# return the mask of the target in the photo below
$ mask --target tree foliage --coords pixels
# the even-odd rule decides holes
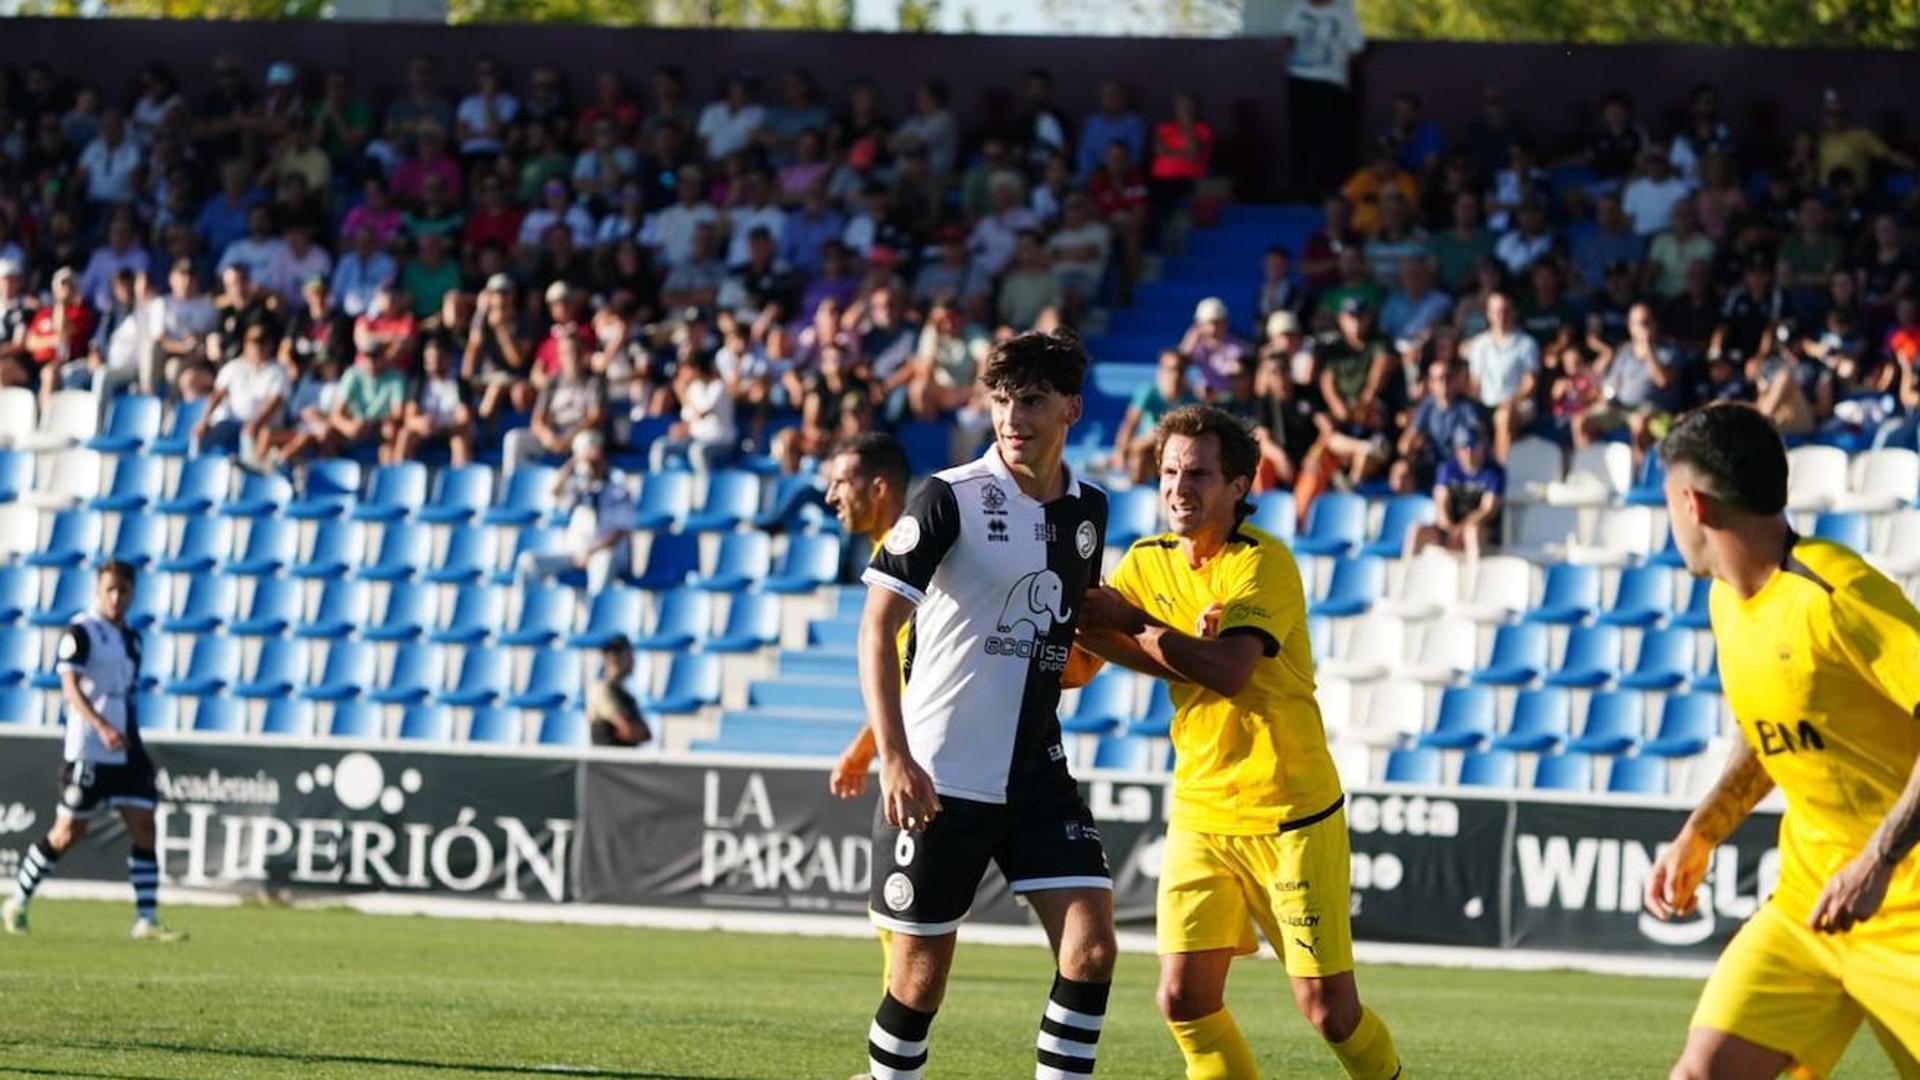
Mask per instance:
[[[518,22],[568,22],[624,26],[714,27],[758,29],[847,29],[852,23],[853,0],[449,0],[449,22],[457,23]]]
[[[1724,45],[1874,47],[1910,48],[1920,37],[1920,0],[1581,0],[1575,4],[1560,0],[1356,0],[1364,26],[1372,37],[1388,39],[1499,41],[1549,41],[1594,44],[1663,41]]]

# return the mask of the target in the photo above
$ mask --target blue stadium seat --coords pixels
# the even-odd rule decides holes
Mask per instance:
[[[377,739],[382,737],[384,725],[380,709],[371,703],[357,700],[339,701],[333,706],[328,725],[328,735],[334,738]]]
[[[201,398],[190,401],[175,402],[172,418],[164,433],[152,441],[149,450],[156,455],[170,457],[189,457],[194,451],[192,433],[200,418],[204,415],[208,399]],[[223,457],[215,458],[209,455],[211,459],[225,461]]]
[[[434,481],[432,497],[416,516],[422,523],[436,525],[464,525],[472,522],[486,511],[492,495],[494,477],[492,468],[481,463],[442,468]],[[492,524],[510,524],[505,521]]]
[[[822,493],[816,473],[801,472],[797,474],[782,476],[775,480],[773,493],[768,502],[768,509],[753,519],[754,529],[788,532],[798,531],[810,520],[819,520],[825,513]]]
[[[1345,492],[1330,492],[1317,497],[1308,509],[1304,531],[1293,539],[1292,547],[1297,552],[1308,555],[1337,557],[1347,555],[1363,543],[1366,526],[1367,504],[1363,496]]]
[[[600,648],[616,636],[625,636],[631,639],[634,629],[641,625],[645,596],[639,590],[623,586],[613,586],[594,595],[588,614],[586,627],[569,637],[565,645],[570,648]]]
[[[523,465],[513,471],[497,504],[485,510],[482,515],[482,524],[521,526],[532,525],[544,519],[553,507],[552,489],[555,471],[552,467],[541,465]]]
[[[463,587],[456,595],[453,608],[446,623],[430,632],[427,639],[434,644],[474,645],[484,641],[501,628],[505,620],[505,596],[501,587],[488,584]]]
[[[0,689],[0,727],[17,726],[38,726],[41,721],[41,695],[30,687],[19,686]]]
[[[568,632],[571,626],[574,612],[574,591],[564,586],[547,584],[532,584],[522,588],[519,614],[512,628],[499,635],[498,644],[517,647],[550,645]]]
[[[751,653],[778,643],[781,631],[781,615],[778,597],[772,594],[743,592],[735,594],[730,604],[725,624],[718,635],[707,640],[702,647],[703,653],[732,654]]]
[[[718,471],[710,478],[706,497],[700,509],[686,518],[683,529],[690,532],[711,532],[732,530],[752,520],[758,512],[761,496],[761,478],[753,473],[735,469]]]
[[[1332,655],[1332,620],[1310,614],[1307,621],[1311,655],[1317,663],[1322,662]]]
[[[0,564],[0,624],[10,624],[24,621],[28,613],[36,607],[38,576],[32,569],[16,564]]]
[[[791,535],[787,549],[778,569],[761,587],[767,591],[780,594],[809,593],[822,586],[830,584],[837,578],[842,548],[841,538],[833,533]]]
[[[1523,616],[1528,622],[1552,625],[1571,625],[1585,622],[1600,607],[1601,579],[1598,566],[1558,563],[1548,567],[1542,598],[1538,605]]]
[[[674,651],[688,649],[702,642],[708,636],[711,623],[711,600],[710,595],[689,587],[661,594],[655,619],[649,631],[632,642],[635,650],[654,651]]]
[[[330,644],[319,681],[302,689],[299,696],[312,700],[335,702],[353,699],[375,685],[376,656],[370,645],[342,638]]]
[[[1717,695],[1723,693],[1723,688],[1718,665],[1718,654],[1716,649],[1712,654],[1707,671],[1693,675],[1689,690]]]
[[[635,582],[636,586],[651,593],[685,586],[690,575],[697,573],[699,565],[699,539],[697,534],[686,532],[657,532],[653,534],[644,570]]]
[[[1647,631],[1642,637],[1634,667],[1620,677],[1618,685],[1624,689],[1637,690],[1673,690],[1692,677],[1695,658],[1696,631],[1680,628]]]
[[[230,634],[241,637],[260,637],[277,638],[287,633],[300,617],[301,603],[299,583],[289,578],[263,578],[258,580],[245,614],[232,622],[228,629]]]
[[[232,525],[228,519],[208,514],[200,514],[187,518],[178,544],[171,555],[155,563],[156,571],[172,574],[206,574],[228,559],[232,550]]]
[[[1585,793],[1592,790],[1593,759],[1590,755],[1575,753],[1564,753],[1541,756],[1538,761],[1532,786],[1537,790]]]
[[[1382,559],[1367,554],[1341,558],[1336,562],[1325,593],[1310,609],[1312,614],[1328,618],[1352,617],[1364,614],[1385,591],[1386,566]]]
[[[1669,528],[1661,547],[1648,557],[1648,564],[1667,567],[1669,569],[1681,569],[1684,565],[1684,560],[1678,549],[1674,536]]]
[[[516,746],[524,743],[524,728],[518,712],[500,707],[473,709],[467,733],[467,742],[492,745]]]
[[[1107,545],[1125,549],[1143,537],[1155,535],[1162,531],[1159,518],[1160,511],[1158,489],[1149,483],[1109,492],[1109,515],[1106,534]]]
[[[1433,729],[1419,735],[1416,745],[1420,747],[1442,749],[1479,749],[1495,734],[1495,695],[1485,687],[1450,687],[1443,693]]]
[[[1060,722],[1063,732],[1073,733],[1104,734],[1114,731],[1132,717],[1135,686],[1133,673],[1109,664],[1082,688],[1073,713],[1062,717]]]
[[[1598,616],[1597,622],[1604,625],[1645,628],[1653,626],[1671,612],[1673,600],[1673,575],[1669,568],[1650,565],[1627,568],[1622,572],[1613,605]]]
[[[40,634],[26,628],[10,627],[0,629],[0,686],[27,682],[39,669],[39,654]]]
[[[1440,751],[1423,748],[1397,749],[1389,751],[1383,777],[1384,784],[1439,785],[1442,778],[1442,761]]]
[[[493,646],[477,646],[467,649],[462,661],[457,680],[452,688],[439,693],[436,698],[440,703],[469,708],[496,704],[508,693],[512,668],[509,656],[504,650]]]
[[[1718,735],[1720,724],[1720,699],[1716,694],[1696,693],[1669,694],[1664,697],[1660,721],[1655,737],[1642,745],[1640,752],[1643,756],[1670,757],[1686,757],[1704,752],[1710,741]]]
[[[34,472],[34,458],[31,452],[7,448],[0,450],[0,502],[11,502],[33,488]]]
[[[1497,750],[1471,751],[1463,755],[1458,776],[1459,785],[1465,787],[1511,788],[1517,786],[1518,766],[1515,756],[1508,751]]]
[[[1589,689],[1604,686],[1620,672],[1622,649],[1621,630],[1612,626],[1574,626],[1569,634],[1565,651],[1558,669],[1548,674],[1545,681],[1547,685]]]
[[[829,709],[856,713],[863,709],[863,698],[858,682],[850,673],[831,676],[786,676],[752,681],[749,688],[748,705],[752,708],[773,710],[796,709]]]
[[[488,580],[496,584],[506,585],[518,583],[521,579],[518,567],[524,557],[551,554],[560,550],[564,540],[564,533],[559,527],[540,525],[527,525],[519,528],[514,540],[514,546],[504,568],[495,571]]]
[[[133,705],[139,726],[143,732],[172,732],[178,729],[177,699],[153,689],[145,689],[134,696]]]
[[[1101,735],[1096,744],[1091,764],[1093,768],[1135,772],[1151,771],[1153,743],[1150,739],[1120,734]]]
[[[1866,551],[1871,546],[1870,533],[1870,520],[1867,514],[1851,511],[1822,511],[1816,517],[1811,536],[1843,545],[1857,552]]]
[[[292,488],[287,478],[277,473],[264,473],[248,472],[243,474],[239,490],[233,497],[220,503],[217,511],[225,516],[243,518],[277,517],[292,500]]]
[[[316,734],[312,703],[294,698],[284,698],[268,702],[262,722],[261,735],[309,738]]]
[[[589,731],[584,714],[576,710],[556,709],[542,714],[537,736],[537,744],[545,746],[584,747],[590,745]]]
[[[428,488],[428,472],[426,466],[416,461],[407,461],[381,466],[375,470],[369,482],[367,497],[353,508],[353,518],[359,521],[389,523],[402,520],[425,500]]]
[[[225,567],[225,574],[254,577],[274,575],[291,566],[296,559],[298,534],[293,522],[278,517],[257,517],[252,520],[246,539],[238,557]]]
[[[725,713],[722,717],[719,738],[696,741],[691,748],[697,751],[715,751],[768,754],[807,754],[825,756],[836,755],[861,728],[858,718],[832,719],[816,714],[793,715],[763,710]]]
[[[183,602],[175,615],[161,620],[160,627],[165,633],[204,635],[212,632],[233,617],[237,601],[237,582],[227,575],[204,575],[191,579]]]
[[[378,581],[397,581],[411,578],[429,564],[432,535],[424,524],[403,521],[384,526],[377,557],[358,571],[362,579]]]
[[[311,549],[291,568],[290,572],[295,578],[325,580],[341,578],[362,561],[363,555],[363,532],[357,523],[344,517],[321,522],[315,529]]]
[[[56,513],[46,542],[41,548],[26,555],[23,562],[30,567],[74,567],[82,564],[101,548],[102,524],[100,515],[85,509],[66,509]]]
[[[1668,790],[1667,759],[1651,757],[1622,757],[1614,760],[1609,775],[1606,788],[1609,793],[1648,795],[1666,795]]]
[[[1673,627],[1694,630],[1705,630],[1710,628],[1709,598],[1711,593],[1712,577],[1691,578],[1686,606],[1674,615],[1669,624]]]
[[[442,685],[445,650],[429,644],[413,642],[401,646],[395,651],[389,675],[385,685],[371,690],[366,696],[374,704],[415,706],[427,701]]]
[[[109,547],[90,561],[97,567],[111,560],[125,562],[137,570],[144,569],[165,555],[167,526],[165,518],[141,512],[129,512],[121,515],[113,541]]]
[[[1506,733],[1493,742],[1496,748],[1518,752],[1547,753],[1557,749],[1571,734],[1571,697],[1568,690],[1558,687],[1541,687],[1520,691],[1516,696],[1512,716]]]
[[[434,587],[412,582],[397,582],[388,587],[385,603],[377,620],[361,631],[361,637],[370,642],[387,643],[416,641],[434,625],[437,606]]]
[[[1533,682],[1547,666],[1549,655],[1549,640],[1546,627],[1538,624],[1501,625],[1496,631],[1488,664],[1470,674],[1474,684],[1496,686],[1521,686]]]
[[[224,691],[237,682],[240,668],[240,650],[238,641],[227,637],[208,634],[194,639],[186,670],[180,677],[163,683],[163,689],[171,695],[197,697],[224,696]]]
[[[184,461],[171,492],[154,506],[157,511],[172,516],[188,516],[206,514],[225,502],[230,485],[233,466],[226,457],[195,457]]]
[[[145,394],[124,394],[112,399],[103,430],[84,444],[89,449],[108,454],[128,455],[141,449],[159,436],[162,414],[161,402],[157,397]]]
[[[445,551],[439,562],[425,573],[424,581],[434,584],[466,585],[476,583],[492,569],[497,553],[497,533],[495,529],[483,526],[461,525],[453,528],[449,534]]]
[[[350,511],[356,502],[361,481],[361,465],[350,458],[325,458],[314,462],[306,469],[300,496],[285,507],[285,515],[294,520],[325,520],[339,517]]]
[[[693,482],[691,473],[684,470],[668,470],[646,475],[636,508],[635,527],[642,530],[659,530],[676,527],[687,518],[691,510]]]
[[[195,702],[192,729],[195,733],[221,735],[241,735],[246,733],[246,718],[238,700],[222,696],[199,696]]]
[[[403,712],[398,732],[398,738],[403,741],[445,743],[452,741],[454,730],[452,713],[443,706],[429,704],[410,707]]]
[[[137,681],[138,688],[145,691],[157,690],[165,677],[170,675],[174,669],[175,641],[173,636],[151,629],[141,634],[142,652],[140,671]]]
[[[1362,553],[1385,559],[1398,558],[1404,551],[1408,535],[1418,526],[1431,523],[1435,518],[1437,512],[1430,496],[1424,495],[1398,495],[1387,501],[1380,528],[1375,538],[1363,546]]]
[[[1640,477],[1626,493],[1623,500],[1628,506],[1664,507],[1665,502],[1664,482],[1665,476],[1664,464],[1658,453],[1647,453],[1645,457]]]
[[[541,710],[557,708],[570,704],[580,704],[584,694],[581,658],[577,653],[555,649],[542,649],[534,653],[525,681],[521,688],[507,697],[509,707]]]
[[[92,603],[94,588],[94,575],[88,568],[76,566],[63,569],[56,579],[52,596],[27,615],[27,624],[35,628],[62,627]]]
[[[1292,540],[1298,520],[1292,491],[1282,489],[1265,492],[1254,498],[1255,510],[1249,518],[1248,523],[1284,541]]]
[[[695,578],[690,584],[705,590],[717,592],[739,592],[770,576],[772,566],[771,539],[764,531],[728,532],[722,537],[712,573]]]
[[[697,712],[701,707],[718,704],[721,696],[722,666],[718,656],[704,654],[682,653],[674,656],[669,666],[661,696],[644,701],[641,709],[647,714],[685,714]]]
[[[1567,743],[1567,749],[1574,752],[1601,755],[1618,755],[1626,753],[1639,745],[1645,733],[1643,697],[1638,693],[1627,691],[1606,691],[1593,694],[1588,701],[1586,719],[1579,736]]]
[[[1149,682],[1148,701],[1144,712],[1127,725],[1126,732],[1132,735],[1165,738],[1169,736],[1174,713],[1170,692],[1170,684],[1160,680],[1154,680]]]
[[[146,509],[159,503],[164,481],[164,460],[143,455],[118,458],[107,492],[87,500],[87,508],[103,512],[124,513]]]
[[[364,583],[344,578],[324,583],[312,618],[303,620],[293,628],[295,638],[330,640],[346,637],[366,627],[369,611],[368,590]]]

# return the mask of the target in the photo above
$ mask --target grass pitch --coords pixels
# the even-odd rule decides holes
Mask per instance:
[[[128,904],[36,902],[31,936],[0,939],[0,1077],[97,1077],[104,1080],[518,1077],[566,1075],[635,1080],[841,1080],[864,1067],[864,1033],[878,997],[878,945],[865,941],[366,916],[343,910],[174,908],[169,917],[193,939],[175,948],[127,941]],[[1390,1022],[1414,1078],[1482,1080],[1559,1077],[1600,1080],[1665,1076],[1699,987],[1692,982],[1554,973],[1509,973],[1371,966],[1359,974],[1366,999]],[[1030,1077],[1033,1035],[1052,969],[1043,950],[962,945],[947,1004],[935,1026],[930,1074],[947,1079]],[[1268,1077],[1339,1077],[1337,1065],[1294,1014],[1279,966],[1270,961],[1242,964],[1229,997]],[[1152,1007],[1153,959],[1123,955],[1098,1073],[1110,1080],[1180,1077],[1180,1060]],[[1853,1080],[1894,1076],[1870,1036],[1861,1036],[1838,1076]]]

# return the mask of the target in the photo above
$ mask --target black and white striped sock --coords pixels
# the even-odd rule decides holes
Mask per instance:
[[[137,919],[150,921],[155,918],[159,870],[155,852],[150,849],[135,848],[130,851],[128,862],[128,877],[134,892]]]
[[[1096,1051],[1111,986],[1110,982],[1093,983],[1075,981],[1057,973],[1037,1038],[1036,1080],[1078,1080],[1094,1072]]]
[[[928,1058],[928,1036],[935,1013],[915,1010],[898,1001],[889,992],[879,1007],[869,1033],[869,1072],[874,1080],[922,1080]]]
[[[36,889],[44,878],[51,875],[58,861],[59,856],[44,839],[33,843],[21,859],[16,878],[17,898],[23,906],[29,903]]]

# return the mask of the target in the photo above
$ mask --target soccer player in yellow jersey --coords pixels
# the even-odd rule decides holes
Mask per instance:
[[[1865,1019],[1905,1079],[1920,1076],[1920,858],[1912,857],[1920,831],[1920,616],[1893,582],[1840,544],[1795,536],[1785,516],[1789,462],[1771,423],[1750,407],[1729,404],[1700,409],[1678,423],[1660,447],[1667,469],[1665,491],[1675,543],[1691,573],[1713,577],[1709,608],[1726,698],[1742,735],[1717,783],[1650,871],[1645,900],[1653,914],[1668,919],[1693,910],[1715,849],[1776,785],[1787,798],[1779,835],[1780,870],[1775,891],[1727,947],[1703,993],[1673,1080],[1827,1077]]]
[[[1167,414],[1156,430],[1161,501],[1172,532],[1134,543],[1104,589],[1090,591],[1083,603],[1080,645],[1099,656],[1168,681],[1175,710],[1172,806],[1158,894],[1159,1006],[1187,1062],[1188,1080],[1248,1080],[1259,1075],[1252,1053],[1223,1001],[1232,959],[1257,951],[1256,926],[1284,960],[1297,1005],[1353,1078],[1385,1080],[1407,1076],[1386,1026],[1360,1002],[1353,971],[1349,908],[1349,847],[1342,785],[1329,755],[1315,695],[1302,580],[1287,547],[1244,521],[1259,449],[1248,429],[1219,409],[1190,405]]]

